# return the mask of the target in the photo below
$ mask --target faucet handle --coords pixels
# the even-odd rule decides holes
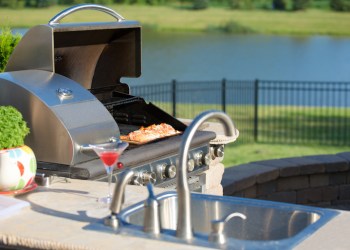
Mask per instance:
[[[149,196],[149,199],[156,199],[153,191],[153,186],[151,182],[149,182],[146,187],[147,187],[148,192]]]
[[[213,242],[219,244],[225,244],[226,242],[226,236],[224,233],[224,227],[227,222],[231,219],[235,217],[238,217],[244,220],[246,219],[246,216],[243,214],[241,213],[235,212],[225,216],[219,220],[212,220],[211,223],[211,228],[212,230],[209,236],[208,240],[211,242]]]
[[[159,235],[160,233],[160,226],[159,207],[159,203],[156,198],[153,191],[153,185],[149,182],[147,185],[147,190],[148,188],[149,195],[144,204],[145,208],[144,213],[144,226],[143,231],[155,235]]]

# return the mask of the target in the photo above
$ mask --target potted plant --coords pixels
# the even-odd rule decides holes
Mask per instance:
[[[24,139],[30,132],[25,121],[24,121],[21,113],[15,108],[11,106],[0,106],[0,192],[9,192],[17,190],[22,190],[33,186],[37,165],[35,156],[32,150],[28,146],[24,145]]]

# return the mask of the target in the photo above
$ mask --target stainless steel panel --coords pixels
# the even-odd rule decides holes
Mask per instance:
[[[53,32],[52,28],[46,25],[41,25],[31,28],[22,38],[11,55],[7,64],[5,71],[13,71],[33,69],[37,69],[49,71],[54,73],[54,65],[53,42]]]
[[[32,148],[36,156],[38,161],[49,162],[70,165],[97,157],[93,155],[92,156],[83,154],[79,151],[79,145],[84,144],[108,141],[109,138],[119,136],[119,128],[111,115],[99,101],[90,93],[77,83],[69,79],[50,72],[37,70],[27,70],[0,74],[0,105],[13,105],[21,111],[31,131],[25,140],[26,144]],[[57,88],[72,89],[73,97],[66,99],[60,99],[57,95]]]
[[[91,93],[87,91],[78,84],[70,79],[57,74],[41,70],[24,70],[22,71],[10,72],[6,72],[1,74],[1,78],[13,83],[25,89],[30,92],[33,96],[40,99],[45,105],[50,107],[86,101],[91,101],[97,99]],[[71,98],[60,98],[57,91],[60,89],[71,90],[72,94]],[[20,99],[22,97],[13,92],[10,96],[16,99]]]
[[[141,74],[141,27],[139,23],[135,21],[124,21],[92,23],[41,25],[31,28],[23,37],[13,52],[9,60],[5,72],[34,69],[39,69],[59,74],[67,77],[83,86],[85,89],[89,89],[117,85],[122,77],[139,77]]]

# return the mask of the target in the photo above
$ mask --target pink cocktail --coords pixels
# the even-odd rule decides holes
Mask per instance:
[[[128,146],[128,143],[120,141],[116,141],[116,142],[105,143],[101,144],[92,144],[90,145],[92,148],[100,158],[104,165],[108,178],[108,196],[100,199],[98,200],[104,203],[110,203],[112,198],[111,191],[111,186],[113,171],[117,164],[119,157],[122,153]]]
[[[104,164],[104,165],[106,169],[107,173],[112,170],[114,170],[109,167],[114,166],[115,166],[119,158],[119,154],[116,152],[103,152],[100,154],[100,158]]]

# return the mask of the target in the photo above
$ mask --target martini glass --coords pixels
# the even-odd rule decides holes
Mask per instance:
[[[99,201],[103,203],[110,203],[112,198],[111,193],[111,186],[113,171],[117,164],[119,157],[122,153],[128,146],[129,145],[127,142],[117,141],[116,142],[112,142],[99,144],[90,144],[91,147],[100,158],[104,165],[108,178],[108,196],[106,197],[100,198]]]

